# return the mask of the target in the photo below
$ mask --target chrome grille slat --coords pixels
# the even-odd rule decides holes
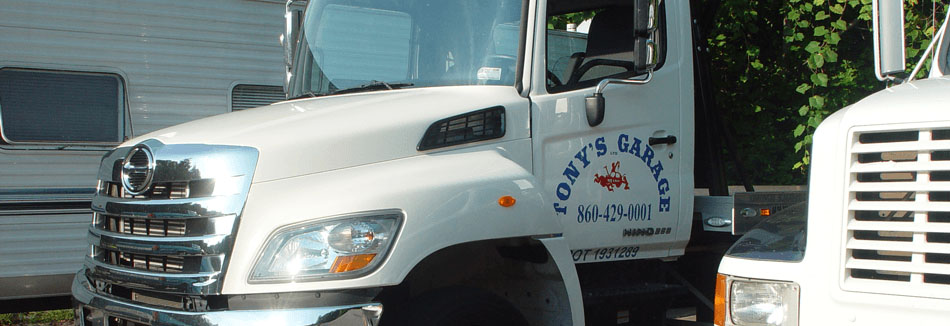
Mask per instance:
[[[128,217],[100,214],[96,217],[103,220],[96,225],[98,229],[119,234],[165,237],[172,236],[186,236],[188,220],[182,219],[156,219]]]
[[[109,283],[132,288],[144,288],[161,292],[187,294],[212,294],[213,292],[206,291],[206,287],[195,286],[195,284],[206,284],[219,279],[221,272],[205,273],[184,273],[178,274],[153,272],[131,269],[105,263],[89,257],[86,261],[86,265],[93,279],[105,280]]]
[[[231,227],[235,219],[235,215],[229,215],[214,217],[152,218],[133,217],[109,215],[96,213],[94,217],[93,229],[116,236],[130,235],[148,237],[194,237],[210,235],[223,235],[230,234]],[[148,225],[148,233],[142,231],[141,225]],[[135,224],[140,231],[136,231],[129,226]]]
[[[890,130],[859,130],[854,132],[848,154],[848,219],[844,233],[845,240],[844,253],[845,263],[842,267],[843,289],[851,291],[929,297],[950,298],[950,219],[946,218],[950,212],[950,163],[947,159],[950,141],[934,136],[947,134],[950,130],[949,126],[928,126],[914,129]]]
[[[192,187],[191,182],[184,181],[153,183],[152,186],[139,195],[133,195],[125,191],[121,183],[108,181],[103,186],[102,192],[105,196],[117,198],[136,199],[184,199],[192,197],[191,189]],[[130,182],[138,183],[144,181],[144,176],[140,177],[134,174],[129,176]],[[194,197],[200,197],[207,196],[208,194],[198,192]]]
[[[146,180],[139,195],[130,195],[118,176],[125,157],[132,149],[128,147],[116,149],[105,157],[99,171],[100,188],[92,202],[94,218],[87,237],[91,249],[86,261],[88,278],[128,288],[186,295],[219,294],[228,256],[232,248],[235,228],[244,205],[257,160],[258,150],[246,147],[206,145],[166,145],[154,140],[148,140],[137,146],[151,149],[154,162],[144,162],[134,157],[129,160],[132,165],[155,165],[151,180]],[[140,180],[138,175],[125,171],[128,179],[133,183]],[[216,183],[224,187],[218,196],[214,196]]]
[[[89,242],[94,246],[130,253],[140,254],[190,256],[202,256],[224,254],[230,249],[229,234],[214,234],[191,237],[171,237],[159,238],[144,236],[135,236],[118,234],[106,232],[96,229],[91,229],[89,235]]]

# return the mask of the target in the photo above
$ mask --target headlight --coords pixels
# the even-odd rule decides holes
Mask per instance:
[[[716,308],[716,325],[752,326],[798,326],[800,288],[796,283],[763,280],[741,279],[720,274],[717,280],[717,295],[716,302],[717,306],[724,305],[723,309]],[[727,296],[720,300],[719,296]],[[728,311],[728,319],[724,315]]]
[[[404,215],[398,211],[386,211],[365,213],[283,227],[270,235],[263,250],[257,259],[249,279],[249,283],[265,283],[309,281],[328,278],[343,278],[360,276],[370,272],[384,259],[394,239]]]

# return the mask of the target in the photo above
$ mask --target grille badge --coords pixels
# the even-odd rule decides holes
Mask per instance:
[[[132,195],[139,195],[147,191],[150,187],[155,168],[155,161],[151,151],[148,147],[143,144],[139,144],[132,148],[132,149],[123,161],[122,168],[121,179],[123,186],[128,193]]]

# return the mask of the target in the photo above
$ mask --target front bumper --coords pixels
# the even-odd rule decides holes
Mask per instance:
[[[138,324],[157,325],[322,325],[330,326],[365,325],[377,325],[382,313],[382,305],[373,303],[333,307],[321,307],[296,309],[253,310],[231,311],[193,312],[167,310],[133,304],[107,298],[94,292],[82,270],[74,278],[72,289],[77,326],[134,325]]]

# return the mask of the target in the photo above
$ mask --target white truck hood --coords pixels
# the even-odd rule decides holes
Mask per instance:
[[[256,183],[409,157],[422,154],[416,147],[426,130],[433,122],[459,114],[500,105],[505,106],[528,102],[509,86],[454,86],[380,91],[287,101],[263,107],[210,117],[159,130],[134,138],[121,146],[131,146],[147,139],[156,139],[166,144],[207,144],[249,146],[258,149],[260,153],[254,179]],[[528,122],[515,126],[509,113],[506,123],[508,127],[527,128]],[[514,139],[509,131],[505,139]]]
[[[853,126],[884,124],[912,123],[924,121],[950,120],[950,80],[950,76],[941,77],[919,80],[886,89],[865,98],[849,107],[844,116],[846,123]]]

